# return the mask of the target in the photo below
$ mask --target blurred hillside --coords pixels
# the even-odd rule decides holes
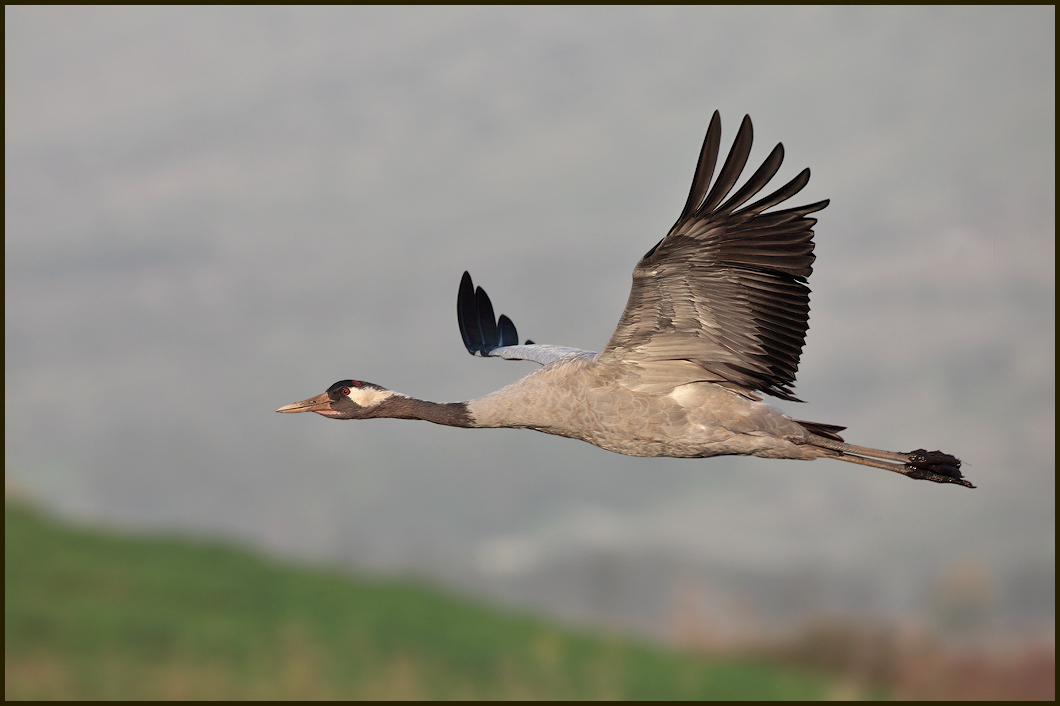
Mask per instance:
[[[835,688],[836,680],[798,669],[769,666],[763,659],[703,657],[608,636],[580,633],[545,622],[499,612],[406,583],[370,581],[323,570],[280,565],[234,549],[170,538],[138,539],[98,530],[86,531],[64,527],[27,509],[5,505],[5,698],[109,698],[398,698],[645,699],[822,698]]]
[[[1014,651],[954,651],[923,633],[842,623],[818,624],[789,640],[725,645],[703,629],[695,610],[677,616],[676,650],[606,634],[580,631],[483,607],[406,582],[367,580],[316,568],[285,566],[236,549],[175,538],[136,538],[111,532],[64,527],[24,506],[5,504],[5,698],[414,698],[741,699],[852,698],[890,694],[903,698],[1053,698],[1055,674],[1052,646],[1033,645]]]

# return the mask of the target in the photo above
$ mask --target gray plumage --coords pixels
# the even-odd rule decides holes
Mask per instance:
[[[791,392],[808,328],[809,292],[806,282],[812,271],[814,213],[828,206],[827,200],[805,206],[769,211],[798,193],[810,181],[808,168],[777,190],[755,200],[782,165],[784,148],[779,143],[746,183],[730,195],[746,164],[752,143],[752,124],[746,115],[716,180],[712,178],[722,142],[720,116],[715,112],[707,132],[687,202],[674,227],[635,266],[630,297],[614,333],[602,353],[519,341],[514,324],[504,314],[495,319],[491,299],[464,272],[458,295],[458,322],[465,345],[472,355],[534,361],[544,367],[489,395],[466,402],[442,404],[418,400],[363,381],[341,380],[321,395],[277,410],[284,413],[312,411],[336,419],[387,417],[422,419],[451,426],[527,428],[586,441],[610,451],[637,456],[701,457],[739,455],[804,460],[831,458],[887,469],[914,478],[973,487],[961,474],[959,459],[938,451],[890,452],[843,443],[839,426],[794,420],[763,401],[762,393],[798,402]]]

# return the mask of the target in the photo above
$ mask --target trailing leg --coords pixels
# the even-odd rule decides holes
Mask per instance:
[[[808,444],[828,451],[826,457],[892,471],[911,478],[928,480],[939,483],[953,483],[972,488],[976,487],[965,479],[960,471],[961,461],[954,456],[938,451],[928,451],[920,449],[907,453],[899,453],[858,446],[811,434]]]

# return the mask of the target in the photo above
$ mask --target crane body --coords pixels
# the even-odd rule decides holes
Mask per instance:
[[[751,120],[746,116],[716,180],[712,177],[720,149],[721,119],[716,111],[708,129],[686,205],[674,227],[636,264],[629,300],[611,340],[601,353],[528,341],[520,345],[514,323],[505,315],[496,318],[488,295],[464,272],[457,298],[458,323],[465,346],[472,355],[532,361],[544,366],[492,394],[465,402],[437,403],[413,398],[364,381],[348,379],[337,382],[321,395],[276,410],[282,413],[314,412],[333,419],[404,418],[462,427],[525,428],[585,441],[610,451],[629,455],[692,458],[733,455],[802,460],[829,458],[885,469],[916,479],[974,487],[960,472],[961,460],[939,451],[892,452],[848,444],[837,434],[845,427],[793,419],[764,401],[763,393],[796,402],[792,389],[808,326],[814,219],[807,216],[826,207],[828,201],[780,210],[770,210],[798,193],[810,179],[808,168],[774,192],[744,206],[768,184],[784,159],[779,143],[753,175],[732,194],[746,163],[752,140]]]

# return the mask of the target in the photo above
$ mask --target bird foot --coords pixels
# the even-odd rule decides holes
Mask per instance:
[[[975,486],[965,479],[960,471],[961,461],[954,456],[938,451],[927,451],[923,449],[918,449],[908,453],[909,459],[904,466],[908,469],[906,475],[911,478],[928,480],[939,483],[955,483],[965,487],[974,488]]]

